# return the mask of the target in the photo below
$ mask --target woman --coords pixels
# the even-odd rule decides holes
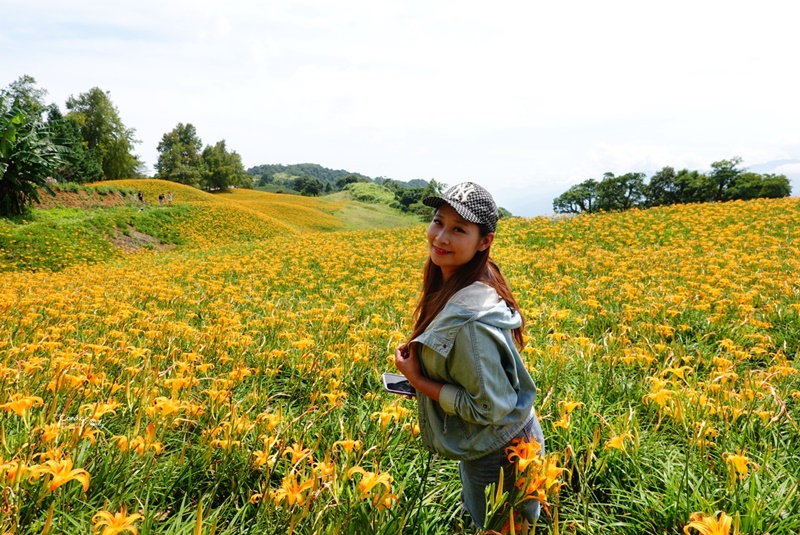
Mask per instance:
[[[463,504],[478,527],[483,527],[485,519],[485,486],[497,482],[502,467],[506,491],[515,484],[513,466],[508,460],[505,450],[515,438],[538,441],[544,454],[544,440],[533,406],[536,388],[520,357],[517,347],[523,347],[524,320],[504,276],[489,254],[499,216],[495,202],[489,192],[477,184],[466,182],[449,188],[443,195],[425,198],[423,203],[436,209],[427,234],[429,256],[424,267],[422,296],[415,312],[415,327],[408,343],[400,345],[395,352],[395,364],[417,390],[421,438],[428,449],[445,457],[459,460]],[[529,499],[523,512],[530,522],[539,516],[539,502]]]

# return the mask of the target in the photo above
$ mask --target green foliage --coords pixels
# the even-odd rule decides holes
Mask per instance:
[[[713,200],[718,201],[725,200],[726,194],[726,190],[733,186],[739,176],[743,171],[737,167],[742,163],[742,158],[737,156],[730,159],[718,161],[711,164],[712,170],[708,177],[713,187],[714,193]]]
[[[104,179],[128,178],[136,175],[140,162],[132,152],[134,144],[139,142],[134,138],[135,130],[127,127],[123,124],[118,111],[111,101],[108,93],[96,87],[75,97],[71,96],[67,99],[66,106],[70,111],[67,116],[79,126],[85,146],[102,170]]]
[[[226,148],[225,139],[212,146],[208,146],[203,150],[202,157],[205,168],[203,174],[203,187],[208,190],[220,190],[224,191],[231,187],[252,187],[252,182],[245,171],[239,154],[234,151],[229,152]]]
[[[377,204],[391,205],[395,199],[394,193],[387,188],[373,183],[354,182],[346,185],[345,190],[349,192],[355,200],[362,202]]]
[[[156,177],[177,182],[195,187],[199,187],[203,179],[204,163],[201,153],[202,143],[197,134],[195,127],[190,123],[184,124],[180,123],[171,131],[163,135],[162,139],[158,146],[159,157],[156,166]]]
[[[54,142],[63,147],[63,159],[62,163],[55,172],[54,176],[64,182],[71,182],[84,183],[102,180],[103,176],[103,171],[92,152],[86,149],[82,137],[80,125],[72,118],[64,117],[58,107],[54,105],[48,110],[48,125],[51,131]]]
[[[343,190],[348,185],[354,183],[365,182],[369,182],[367,179],[356,174],[351,174],[341,177],[336,180],[335,186],[337,190]]]
[[[25,212],[32,201],[39,202],[38,187],[43,187],[51,193],[46,178],[62,163],[58,146],[53,143],[39,113],[26,108],[17,101],[9,105],[4,97],[0,94],[0,216],[4,217],[21,215]]]
[[[24,75],[10,84],[6,89],[0,90],[0,94],[10,102],[16,102],[20,109],[24,110],[26,114],[40,118],[46,107],[44,99],[47,93],[47,91],[36,86],[37,82],[34,78],[28,75]]]
[[[272,183],[281,178],[279,175],[283,175],[283,178],[287,177],[310,177],[318,180],[324,184],[328,183],[336,187],[337,190],[341,190],[343,186],[337,185],[337,181],[342,178],[349,177],[355,177],[362,180],[369,181],[369,177],[343,170],[335,170],[326,168],[318,164],[306,163],[289,165],[275,164],[266,164],[253,167],[247,170],[247,173],[255,177],[259,184],[264,185]],[[344,182],[345,185],[350,182]]]
[[[683,169],[676,172],[674,168],[667,166],[654,174],[645,185],[643,173],[629,173],[619,176],[607,172],[601,181],[590,179],[571,187],[553,201],[553,208],[556,213],[573,213],[626,210],[634,207],[645,208],[677,204],[787,197],[791,195],[791,187],[788,178],[782,175],[752,173],[738,167],[742,162],[740,156],[711,163],[712,170],[709,174]]]
[[[52,185],[51,189],[56,192],[62,191],[76,193],[76,192],[85,191],[88,193],[96,193],[100,195],[106,195],[114,193],[118,194],[124,197],[129,195],[135,197],[136,191],[130,188],[125,188],[110,184],[106,184],[94,186],[86,186],[71,182],[66,183],[60,183]]]
[[[639,206],[644,198],[645,187],[644,182],[644,173],[629,173],[620,176],[616,176],[612,173],[606,173],[603,180],[597,185],[597,206],[598,210],[611,211],[627,210],[635,206]]]
[[[305,175],[293,178],[291,183],[294,190],[305,196],[318,196],[324,193],[325,185],[323,182],[318,179]]]
[[[571,187],[563,194],[555,199],[553,204],[554,210],[558,213],[577,213],[586,212],[591,213],[596,211],[597,190],[598,182],[593,179],[588,179],[582,183]]]

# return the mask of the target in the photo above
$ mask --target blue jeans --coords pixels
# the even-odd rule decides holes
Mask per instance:
[[[479,528],[483,528],[485,521],[486,506],[485,489],[489,484],[498,483],[500,469],[504,470],[504,490],[509,492],[513,489],[516,482],[514,463],[508,461],[505,449],[512,444],[510,442],[498,450],[475,460],[459,462],[459,472],[462,485],[462,502],[473,521]],[[521,438],[528,441],[535,439],[541,446],[540,454],[544,456],[544,437],[538,419],[534,413],[531,422],[514,438]],[[538,518],[540,510],[540,503],[536,500],[527,500],[523,505],[521,513],[527,518],[529,522],[533,522]]]

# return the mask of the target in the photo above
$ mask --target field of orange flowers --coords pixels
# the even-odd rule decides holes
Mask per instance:
[[[345,232],[312,201],[240,191],[229,199],[175,198],[194,207],[178,225],[185,242],[174,250],[115,255],[110,261],[49,272],[5,271],[0,288],[0,533],[214,533],[404,533],[425,534],[470,533],[458,509],[459,482],[455,463],[430,457],[418,442],[414,402],[381,391],[380,373],[393,370],[391,354],[408,333],[424,255],[424,226],[392,230]],[[558,219],[502,220],[492,253],[507,275],[529,322],[524,356],[540,391],[536,403],[546,437],[548,457],[539,459],[520,448],[514,452],[527,476],[514,500],[529,494],[547,503],[536,533],[800,533],[800,436],[798,432],[800,324],[800,201],[788,199],[686,206]],[[504,512],[493,519],[498,531],[517,531]]]

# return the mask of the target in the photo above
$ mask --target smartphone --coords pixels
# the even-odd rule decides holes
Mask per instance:
[[[404,376],[400,374],[388,373],[383,373],[382,377],[384,388],[388,392],[405,395],[416,395],[416,390]]]

